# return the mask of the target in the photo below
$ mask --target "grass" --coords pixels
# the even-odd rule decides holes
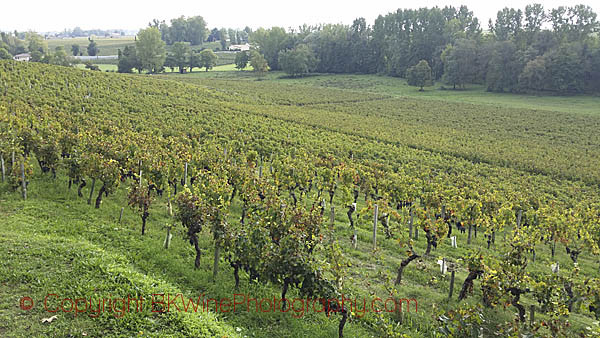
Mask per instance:
[[[474,104],[491,106],[564,112],[569,113],[577,113],[597,115],[600,111],[600,96],[581,95],[573,96],[547,96],[506,93],[494,93],[486,91],[485,87],[480,85],[468,85],[465,90],[440,89],[444,84],[438,83],[431,87],[426,87],[424,92],[419,92],[417,87],[408,86],[405,79],[386,76],[370,75],[319,74],[298,78],[289,78],[282,72],[269,72],[260,80],[285,84],[334,88],[363,93],[367,92],[398,97],[407,97],[421,99]],[[258,78],[253,72],[227,72],[217,73],[208,74],[189,74],[184,76],[202,78],[207,77],[228,80],[254,80]]]
[[[453,102],[460,102],[504,107],[519,108],[591,114],[599,114],[600,96],[548,96],[506,93],[489,93],[483,85],[469,85],[463,90],[452,90],[450,86],[447,90],[439,89],[445,85],[436,82],[435,86],[429,87],[423,92],[419,92],[417,87],[407,86],[405,79],[384,76],[370,75],[322,75],[296,79],[278,79],[283,82],[315,86],[340,88],[350,90],[364,91],[400,97],[422,98]]]

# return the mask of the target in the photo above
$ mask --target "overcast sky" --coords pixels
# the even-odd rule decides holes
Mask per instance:
[[[426,0],[412,1],[373,0],[365,1],[341,1],[313,0],[291,1],[272,0],[224,1],[198,0],[194,1],[174,0],[161,1],[157,0],[132,1],[128,0],[107,0],[86,2],[78,0],[5,0],[0,7],[0,31],[31,30],[40,32],[57,31],[78,26],[84,29],[116,29],[137,30],[144,27],[154,18],[166,20],[183,15],[188,16],[202,15],[210,27],[244,28],[246,25],[252,28],[278,26],[287,27],[296,27],[302,24],[335,23],[351,24],[353,19],[364,16],[370,25],[379,14],[386,14],[399,8],[413,8],[451,5],[457,7],[465,3],[481,21],[483,28],[487,28],[487,19],[495,17],[497,11],[506,6],[523,9],[528,4],[535,1],[518,0],[498,1],[467,0],[459,1]],[[538,0],[547,9],[562,5],[569,6],[582,3],[591,6],[595,12],[600,14],[600,1]]]

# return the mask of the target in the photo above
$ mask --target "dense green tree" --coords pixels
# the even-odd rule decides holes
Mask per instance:
[[[407,83],[412,86],[420,87],[419,91],[423,91],[425,86],[429,86],[433,85],[431,69],[429,65],[426,60],[421,60],[417,65],[410,67],[407,71]]]
[[[187,19],[186,34],[186,41],[193,45],[200,45],[206,40],[207,36],[207,32],[206,23],[202,16],[195,16]]]
[[[546,65],[549,89],[559,92],[568,93],[578,93],[584,91],[584,69],[581,63],[581,59],[579,55],[580,51],[580,46],[572,45],[567,45],[544,55],[547,59]]]
[[[519,76],[519,86],[520,90],[528,91],[526,90],[542,91],[547,85],[547,79],[546,60],[543,56],[539,56],[536,58],[528,62]]]
[[[235,61],[236,69],[241,70],[245,69],[247,66],[249,62],[249,53],[246,51],[242,51],[236,53]]]
[[[486,76],[486,84],[489,91],[505,92],[504,91],[512,92],[517,89],[518,81],[518,77],[522,69],[517,56],[517,50],[515,44],[511,41],[500,41],[502,42],[497,42],[492,45],[492,53],[488,65]]]
[[[126,46],[122,52],[119,48],[118,53],[118,73],[131,73],[133,68],[136,68],[141,73],[141,66],[138,59],[135,46]]]
[[[169,29],[169,44],[172,44],[176,42],[181,42],[186,41],[187,34],[186,29],[187,31],[187,21],[184,16],[180,16],[171,20],[171,25]]]
[[[584,39],[598,30],[599,26],[597,19],[597,14],[593,11],[591,7],[583,5],[577,5],[573,7],[568,7],[560,6],[551,10],[548,16],[554,32],[560,41],[571,42]]]
[[[220,40],[219,33],[220,35],[220,32],[218,28],[213,28],[210,32],[210,33],[207,38],[207,41],[210,42],[214,42]]]
[[[190,52],[189,61],[188,59],[189,63],[190,72],[194,71],[193,70],[193,68],[201,67],[201,58],[200,53],[196,52],[197,51],[192,51]]]
[[[0,39],[4,47],[10,54],[15,55],[23,53],[27,50],[26,49],[23,41],[19,39],[19,37],[10,33],[0,32]]]
[[[522,31],[523,12],[519,9],[515,9],[506,7],[500,11],[498,11],[496,20],[493,24],[490,18],[489,27],[491,32],[493,33],[497,40],[502,41],[518,38]]]
[[[317,65],[317,60],[311,49],[306,45],[299,45],[293,49],[281,51],[279,54],[278,62],[282,70],[291,76],[299,76],[307,74],[314,71]]]
[[[41,53],[43,57],[47,52],[48,47],[46,42],[41,35],[38,34],[34,32],[27,32],[26,35],[26,42],[28,49],[30,53],[37,52]]]
[[[77,56],[80,55],[80,46],[77,44],[73,44],[71,47],[71,51],[73,56]]]
[[[136,45],[136,49],[137,57],[139,60],[141,68],[155,73],[159,71],[162,68],[166,58],[165,42],[161,38],[161,33],[156,27],[149,27],[148,28],[140,30],[137,36]]]
[[[56,65],[65,66],[71,66],[71,62],[66,52],[62,46],[57,46],[53,55],[52,54],[52,59],[49,63]]]
[[[221,50],[227,50],[228,45],[227,38],[228,40],[227,30],[224,28],[223,27],[220,31],[219,36],[220,38]]]
[[[206,72],[214,67],[216,64],[218,57],[213,51],[209,49],[205,49],[200,52],[200,67],[204,67]]]
[[[99,52],[99,48],[97,44],[94,40],[90,40],[88,45],[87,48],[87,52],[89,56],[96,56]]]
[[[477,72],[477,47],[474,41],[465,39],[458,39],[453,46],[449,45],[442,54],[441,58],[444,64],[444,70],[443,81],[447,84],[452,85],[455,89],[457,85],[463,89],[466,83],[474,83]]]
[[[31,62],[41,62],[44,56],[44,54],[38,50],[34,50],[34,51],[30,53],[31,58],[30,59]]]
[[[266,60],[270,68],[274,70],[280,70],[278,60],[279,52],[289,48],[293,48],[293,44],[291,42],[290,37],[282,27],[273,27],[267,30],[260,28],[251,34],[250,39],[253,44],[257,47]]]
[[[8,52],[8,50],[4,48],[0,48],[0,60],[7,60],[12,59],[12,55]]]
[[[250,64],[253,68],[253,71],[261,75],[262,75],[270,70],[269,66],[267,61],[262,54],[255,50],[250,51]]]
[[[189,55],[191,51],[190,46],[183,42],[175,42],[171,50],[172,59],[174,66],[179,68],[179,73],[184,73],[186,68],[189,63]]]

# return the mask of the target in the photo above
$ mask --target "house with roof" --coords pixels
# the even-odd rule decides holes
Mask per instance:
[[[228,49],[230,51],[249,51],[250,49],[250,44],[246,43],[247,44],[239,45],[230,45]]]
[[[13,57],[13,60],[18,61],[30,61],[31,57],[32,56],[28,53],[21,53],[23,54],[18,54]]]

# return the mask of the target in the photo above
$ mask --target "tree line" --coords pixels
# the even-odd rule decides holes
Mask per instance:
[[[431,80],[440,80],[454,88],[464,88],[466,84],[484,84],[489,91],[506,92],[543,91],[562,93],[596,92],[600,90],[600,41],[597,34],[599,27],[596,14],[589,6],[579,5],[545,10],[541,4],[526,5],[525,10],[508,8],[498,11],[496,19],[489,21],[487,31],[483,30],[480,22],[466,6],[437,8],[403,9],[379,17],[369,26],[364,18],[357,18],[352,25],[330,24],[315,26],[304,26],[288,31],[280,27],[259,29],[250,35],[250,41],[265,57],[271,69],[285,71],[291,75],[300,75],[312,72],[333,73],[375,73],[408,78],[410,69],[424,59],[431,71]]]
[[[382,74],[406,78],[410,83],[422,88],[438,80],[455,89],[462,89],[469,84],[480,84],[494,92],[543,92],[563,94],[600,92],[600,42],[597,15],[591,7],[583,5],[563,6],[547,10],[540,4],[529,4],[524,10],[507,7],[497,12],[495,20],[488,20],[488,29],[484,31],[480,22],[466,6],[438,8],[402,9],[380,16],[370,26],[363,17],[356,19],[351,25],[339,24],[307,25],[287,30],[281,27],[237,30],[213,28],[210,32],[202,16],[174,18],[168,23],[154,19],[137,37],[143,41],[120,52],[120,71],[129,72],[133,68],[155,72],[167,67],[180,69],[200,67],[213,68],[215,57],[204,51],[204,58],[188,47],[201,45],[205,41],[220,41],[223,51],[229,44],[250,42],[261,58],[255,53],[245,53],[238,58],[244,67],[252,58],[261,65],[260,70],[282,70],[292,76],[299,76],[309,73],[343,73]],[[6,58],[29,49],[34,61],[41,61],[44,55],[44,48],[38,48],[39,41],[32,32],[21,38],[19,34],[2,33],[0,45],[0,58]],[[174,47],[168,55],[165,50],[165,44]]]

